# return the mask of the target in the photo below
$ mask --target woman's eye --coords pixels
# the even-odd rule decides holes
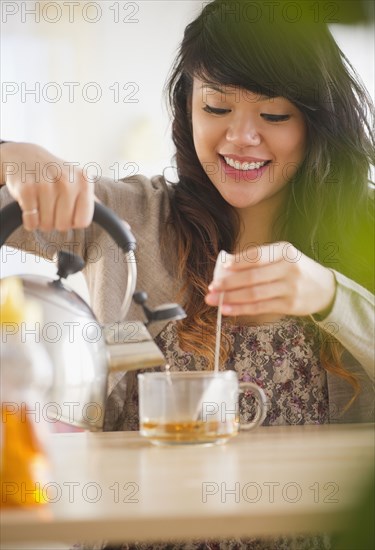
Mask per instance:
[[[271,114],[261,113],[261,117],[267,121],[272,122],[280,122],[285,121],[290,119],[290,115],[275,115]]]
[[[207,113],[221,115],[230,112],[230,110],[229,109],[225,109],[212,107],[206,104],[204,108],[203,106],[203,110],[207,112]]]

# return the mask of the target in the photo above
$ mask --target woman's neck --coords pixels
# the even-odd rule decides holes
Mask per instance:
[[[274,242],[280,238],[276,233],[275,223],[286,204],[286,193],[279,193],[268,200],[249,208],[237,210],[240,218],[240,232],[235,247],[235,252],[239,253],[247,248],[251,246],[260,246],[265,244]]]

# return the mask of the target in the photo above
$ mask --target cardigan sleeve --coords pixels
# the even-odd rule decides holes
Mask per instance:
[[[334,303],[328,315],[323,320],[316,315],[311,316],[315,323],[324,330],[329,333],[345,347],[349,352],[363,367],[370,379],[374,382],[374,335],[375,331],[374,314],[374,295],[366,289],[347,277],[333,269],[337,284],[336,294]]]

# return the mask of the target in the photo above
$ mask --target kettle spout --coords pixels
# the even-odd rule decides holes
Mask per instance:
[[[166,359],[143,323],[138,321],[126,321],[109,324],[104,326],[104,333],[109,360],[108,365],[110,372],[126,371],[164,366],[166,363]]]
[[[146,302],[148,298],[147,293],[143,291],[134,293],[133,298],[136,303],[142,306],[145,315],[147,319],[146,326],[153,322],[163,321],[180,320],[186,317],[186,313],[184,309],[178,304],[174,303],[169,303],[163,304],[153,309],[151,309],[146,306]]]

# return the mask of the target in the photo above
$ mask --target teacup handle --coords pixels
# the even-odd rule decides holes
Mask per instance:
[[[251,389],[255,396],[257,401],[258,409],[257,413],[252,421],[247,423],[240,423],[240,430],[248,430],[253,429],[258,426],[262,424],[266,417],[267,413],[267,398],[264,392],[260,387],[253,383],[249,382],[239,382],[239,395],[243,394],[247,389]]]

